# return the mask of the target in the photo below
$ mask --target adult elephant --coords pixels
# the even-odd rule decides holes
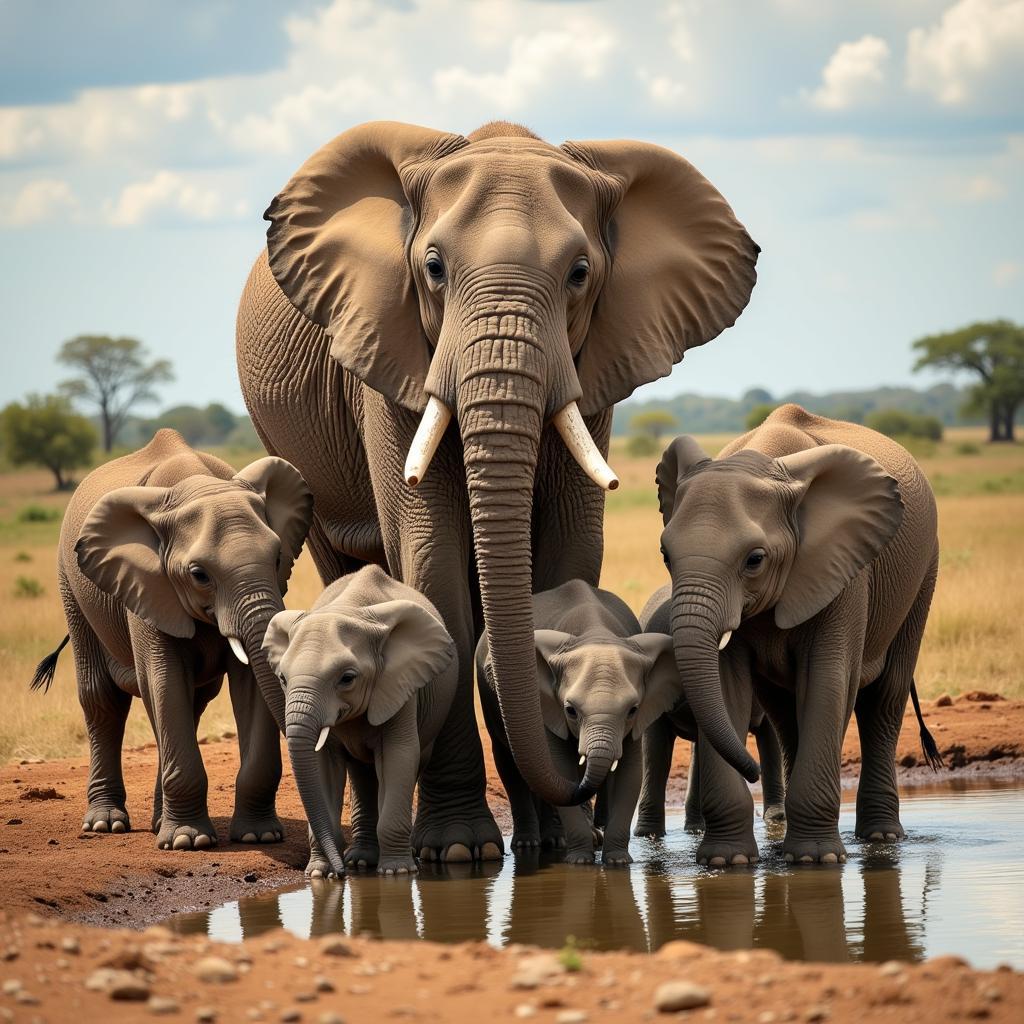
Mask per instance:
[[[264,445],[297,465],[317,498],[310,548],[325,583],[364,562],[377,561],[436,605],[458,646],[459,690],[422,784],[414,843],[422,856],[453,860],[501,855],[501,837],[486,804],[482,750],[473,711],[472,672],[474,642],[486,625],[501,708],[512,751],[530,788],[555,806],[585,800],[588,790],[554,770],[546,745],[535,677],[531,593],[577,577],[596,585],[602,558],[603,489],[617,482],[605,463],[613,405],[643,383],[666,375],[687,349],[707,342],[735,321],[752,292],[757,249],[720,194],[684,158],[651,144],[621,141],[548,144],[521,127],[498,121],[466,136],[377,121],[344,132],[313,155],[270,204],[267,248],[250,272],[238,318],[238,365],[245,400]]]

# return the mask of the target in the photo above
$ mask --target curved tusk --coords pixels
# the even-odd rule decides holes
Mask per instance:
[[[611,773],[614,773],[618,767],[619,761],[617,758],[613,763],[610,769]]]
[[[579,766],[583,766],[585,762],[586,758],[586,755],[581,755],[579,762],[578,761]]]
[[[415,487],[423,478],[453,415],[440,399],[429,395],[427,406],[410,446],[404,469],[405,480],[409,486]]]
[[[719,643],[719,651],[724,650],[730,641],[733,631],[729,630],[723,634]]]
[[[616,490],[619,485],[619,479],[600,453],[583,419],[576,402],[570,402],[554,416],[553,423],[561,436],[570,452],[589,477],[598,485],[607,490]]]
[[[322,749],[328,737],[330,730],[330,726],[324,726],[321,731],[318,737],[314,750],[318,752]]]
[[[244,665],[249,665],[249,660],[241,642],[237,637],[229,636],[227,638],[230,648],[238,660]]]

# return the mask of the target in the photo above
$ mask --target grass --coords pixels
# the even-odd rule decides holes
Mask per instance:
[[[917,675],[923,697],[982,688],[1024,698],[1024,678],[1018,666],[1024,647],[1024,594],[1017,569],[1024,561],[1024,445],[987,445],[981,430],[954,430],[919,460],[938,492],[942,559],[939,582]],[[52,477],[44,471],[0,473],[0,694],[5,712],[0,723],[0,759],[62,756],[87,750],[87,739],[75,688],[71,650],[64,651],[49,695],[29,693],[27,686],[37,663],[66,633],[56,582],[56,551],[60,516],[69,495],[52,493]],[[661,526],[653,480],[658,457],[629,458],[616,438],[610,460],[623,481],[620,489],[609,496],[603,583],[639,611],[651,593],[668,580],[657,545]],[[311,559],[304,553],[296,566],[286,603],[292,607],[309,607],[321,588]],[[200,736],[217,737],[234,728],[226,690],[211,705],[200,726]],[[125,740],[129,747],[153,741],[140,701],[134,703]],[[238,450],[217,453],[239,468],[260,454]],[[705,450],[714,455],[731,437],[719,434],[700,438]]]

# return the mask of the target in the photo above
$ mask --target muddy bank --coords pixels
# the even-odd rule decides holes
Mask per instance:
[[[287,775],[280,790],[278,809],[286,828],[286,842],[262,847],[226,843],[238,758],[234,741],[203,745],[203,754],[210,782],[210,807],[223,844],[211,852],[159,852],[148,828],[156,763],[155,747],[126,752],[124,763],[133,833],[121,835],[91,835],[78,832],[86,800],[87,763],[81,759],[7,765],[0,769],[0,884],[5,908],[99,924],[139,928],[181,910],[201,910],[235,898],[300,882],[307,855],[302,807]],[[949,765],[940,778],[1023,777],[1024,767],[1021,747],[1024,734],[1024,701],[959,699],[944,707],[925,701],[926,718]],[[936,781],[930,769],[920,767],[921,757],[916,720],[908,712],[898,750],[900,782]],[[685,786],[688,744],[677,743],[669,801],[681,803]],[[490,763],[488,795],[502,829],[510,830],[509,807]],[[857,777],[858,753],[855,729],[850,732],[844,752],[845,776],[852,782]]]

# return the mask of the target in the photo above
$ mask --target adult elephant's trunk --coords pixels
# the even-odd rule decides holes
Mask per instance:
[[[685,694],[698,726],[718,753],[751,783],[759,778],[759,767],[747,750],[728,714],[719,671],[719,651],[728,632],[725,594],[719,593],[719,588],[710,578],[699,581],[691,580],[674,590],[672,602],[671,623],[675,655]]]
[[[621,725],[612,720],[589,720],[580,735],[579,749],[586,770],[580,787],[592,793],[597,791],[606,780],[610,771],[622,755],[622,740]]]
[[[288,751],[296,784],[311,829],[332,870],[340,876],[346,871],[335,838],[338,823],[333,821],[323,793],[316,749],[321,732],[326,724],[323,703],[317,690],[317,681],[307,689],[293,681],[289,689],[285,731]]]

